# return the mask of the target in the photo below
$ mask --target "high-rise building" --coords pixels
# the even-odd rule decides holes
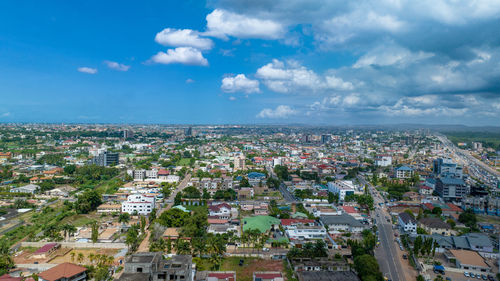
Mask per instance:
[[[321,143],[324,144],[329,143],[331,140],[331,135],[323,134],[325,135],[321,135]]]
[[[242,153],[234,158],[234,169],[237,170],[244,170],[245,168],[245,160],[246,160],[244,155]]]
[[[127,129],[126,128],[123,132],[123,137],[124,139],[128,139],[133,137],[133,132],[131,130]]]
[[[96,165],[101,166],[110,166],[117,165],[119,162],[119,153],[113,153],[105,151],[104,151],[93,158],[91,162]]]
[[[454,162],[453,161],[452,159],[448,158],[442,159],[444,158],[433,159],[433,173],[437,176],[447,176],[451,177],[462,178],[463,172],[462,166],[461,166]]]
[[[465,182],[460,178],[445,177],[441,177],[436,180],[436,186],[435,190],[444,201],[459,201],[469,193],[469,188]]]
[[[193,135],[192,131],[192,127],[188,127],[185,131],[185,136],[187,137],[191,137]]]

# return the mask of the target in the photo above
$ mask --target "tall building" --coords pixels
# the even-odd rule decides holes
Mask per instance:
[[[124,139],[128,139],[133,137],[133,132],[131,130],[127,129],[126,128],[123,132],[123,137]]]
[[[462,178],[463,174],[462,167],[449,158],[439,158],[433,160],[433,171],[436,176],[447,177],[451,177]]]
[[[185,135],[186,137],[190,137],[193,136],[192,129],[192,127],[188,127],[185,131]]]
[[[324,144],[329,143],[331,140],[331,135],[324,134],[322,135],[321,136],[321,143]]]
[[[246,160],[244,155],[242,153],[234,158],[234,169],[237,170],[244,170],[245,168],[245,160]]]
[[[100,166],[110,166],[117,165],[119,162],[119,153],[113,153],[105,151],[95,156],[91,162],[93,164]]]
[[[444,201],[459,201],[466,196],[469,192],[469,188],[465,182],[460,178],[446,177],[441,177],[436,180],[436,186],[435,190]]]

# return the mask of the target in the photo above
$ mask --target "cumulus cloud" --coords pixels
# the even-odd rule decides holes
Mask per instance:
[[[95,74],[99,71],[95,68],[87,67],[80,67],[76,69],[79,70],[77,71],[84,73],[91,74]]]
[[[297,111],[286,105],[279,105],[274,109],[266,108],[260,111],[257,115],[258,118],[286,118],[291,116],[297,114]]]
[[[175,63],[190,65],[208,66],[208,59],[204,58],[200,50],[190,47],[177,47],[179,48],[171,49],[167,50],[167,52],[159,52],[151,58],[151,61],[162,64],[177,64]]]
[[[237,14],[223,9],[216,9],[206,16],[207,24],[207,28],[206,35],[227,39],[228,36],[239,38],[277,39],[283,37],[286,30],[282,24],[269,19],[262,19],[254,17],[250,15]]]
[[[120,71],[127,71],[131,68],[130,67],[129,65],[121,64],[117,62],[111,61],[104,61],[104,62],[106,65],[108,67],[115,70]]]
[[[370,66],[382,66],[397,65],[403,67],[409,64],[417,62],[434,56],[434,54],[421,51],[414,53],[407,49],[397,45],[389,44],[385,44],[375,47],[374,49],[370,50],[358,59],[356,63],[353,66],[354,68],[358,68]]]
[[[155,41],[160,44],[165,46],[180,47],[191,47],[196,48],[202,50],[210,50],[213,46],[213,41],[210,39],[201,37],[199,32],[189,29],[180,29],[166,28],[160,32],[155,35]]]
[[[330,90],[337,90],[341,91],[346,90],[354,90],[353,82],[345,81],[341,78],[331,74],[323,76],[319,75],[312,70],[305,67],[295,61],[288,61],[286,64],[279,60],[275,59],[270,63],[266,64],[258,69],[256,75],[258,78],[262,79],[264,83],[270,90],[281,93],[315,93],[319,91]]]
[[[260,92],[259,85],[259,81],[250,79],[243,74],[239,74],[233,77],[229,76],[222,79],[222,83],[221,88],[224,92],[228,93],[232,93],[241,92],[247,94],[256,93]]]
[[[186,82],[185,80],[186,84],[190,84],[195,82],[196,81],[190,78],[188,78],[187,80],[186,78]]]

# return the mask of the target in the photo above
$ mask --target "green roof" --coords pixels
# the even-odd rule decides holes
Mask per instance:
[[[297,212],[293,214],[292,213],[292,218],[296,218],[300,217],[304,218],[308,218],[309,217],[305,214],[301,212]]]
[[[262,233],[266,232],[271,229],[272,224],[273,225],[278,225],[280,224],[280,220],[274,217],[270,216],[256,216],[252,217],[248,217],[243,219],[243,231],[246,231],[252,229],[256,229],[260,231]]]

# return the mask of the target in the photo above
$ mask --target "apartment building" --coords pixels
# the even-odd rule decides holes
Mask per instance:
[[[130,194],[125,202],[122,202],[122,212],[131,214],[148,215],[155,207],[155,201],[156,199],[154,195],[144,194]]]

